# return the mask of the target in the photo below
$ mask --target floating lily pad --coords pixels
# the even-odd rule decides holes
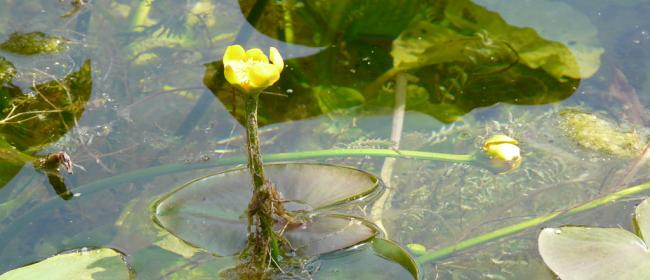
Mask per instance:
[[[562,279],[614,279],[646,279],[650,273],[650,252],[645,241],[635,234],[620,228],[596,228],[567,226],[559,228],[546,228],[540,234],[538,240],[539,251],[546,264]],[[650,236],[650,203],[647,199],[636,209],[635,222],[641,236]]]
[[[4,274],[0,275],[0,280],[47,279],[53,280],[84,279],[129,279],[131,278],[129,269],[124,260],[123,255],[114,250],[106,248],[91,250],[82,250],[65,253],[51,257],[40,262],[12,270]]]
[[[315,279],[370,279],[374,280],[381,279],[419,279],[419,271],[416,263],[406,251],[394,242],[384,239],[376,238],[360,247],[351,250],[333,253],[323,256],[319,261],[321,262],[319,271],[314,276]]]
[[[236,169],[226,172],[201,178],[190,182],[161,199],[155,206],[157,223],[186,242],[220,255],[232,255],[244,248],[246,242],[247,228],[246,209],[252,194],[251,180],[247,169]],[[380,187],[379,180],[371,174],[351,168],[319,164],[274,164],[264,166],[268,179],[276,185],[283,198],[288,201],[285,205],[289,211],[317,211],[366,196]],[[311,256],[347,247],[369,239],[376,234],[376,230],[360,219],[351,217],[330,215],[315,217],[303,225],[285,231],[287,238],[300,254]]]

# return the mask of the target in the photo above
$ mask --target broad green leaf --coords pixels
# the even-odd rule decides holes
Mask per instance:
[[[580,111],[579,109],[572,108],[561,111],[560,114],[563,120],[562,127],[568,136],[578,144],[590,150],[611,156],[622,157],[632,157],[640,154],[643,145],[640,135],[633,131],[627,131],[621,128],[617,125],[597,115]]]
[[[0,275],[0,280],[48,279],[50,280],[89,279],[97,280],[102,279],[110,280],[127,279],[131,278],[129,269],[124,261],[123,256],[118,252],[114,250],[106,248],[91,250],[83,250],[65,253],[51,257],[40,262],[12,270],[4,274]]]
[[[632,233],[620,228],[560,227],[562,228],[545,228],[540,234],[538,240],[539,251],[544,261],[560,278],[565,280],[574,279],[646,279],[650,273],[650,253],[643,240]]]
[[[316,279],[352,279],[361,280],[370,279],[374,280],[381,279],[419,279],[419,272],[416,264],[407,252],[395,243],[384,239],[375,238],[371,241],[359,247],[348,250],[336,252],[330,254],[324,255],[317,261],[320,262],[320,267],[313,277]]]
[[[496,12],[511,25],[524,28],[528,27],[532,28],[543,38],[547,40],[561,43],[569,49],[575,58],[579,68],[577,72],[572,69],[553,69],[548,71],[575,78],[584,78],[591,77],[598,69],[600,65],[600,57],[605,50],[598,45],[598,30],[590,21],[588,17],[565,2],[550,0],[529,0],[519,1],[497,0],[475,0],[476,3]],[[533,63],[534,52],[525,52],[521,54],[523,61]]]
[[[521,63],[533,69],[541,69],[556,78],[566,77],[576,79],[590,77],[598,70],[603,49],[592,45],[596,38],[595,29],[584,16],[569,9],[568,5],[545,3],[534,5],[527,9],[511,8],[506,15],[527,13],[513,21],[521,23],[521,17],[536,20],[532,24],[535,29],[525,26],[521,27],[512,25],[510,18],[488,10],[467,0],[458,1],[449,1],[444,8],[444,21],[434,23],[427,21],[414,21],[393,43],[393,49],[391,53],[394,59],[394,68],[407,70],[428,65],[452,62],[458,63],[493,64]],[[558,7],[557,11],[561,11],[563,15],[580,15],[565,20],[577,19],[578,23],[570,35],[560,34],[557,30],[566,31],[565,25],[555,24],[533,24],[548,19],[543,16],[533,17],[527,14],[538,14],[540,8],[548,9]],[[525,1],[529,3],[537,3],[542,1]],[[581,44],[575,45],[577,39]],[[587,36],[584,40],[579,36]],[[514,4],[509,2],[506,6]],[[548,33],[549,37],[543,35]]]
[[[338,110],[347,109],[363,105],[365,100],[362,94],[355,89],[346,87],[328,86],[319,86],[313,87],[313,91],[322,112],[326,113]]]
[[[252,189],[250,176],[247,169],[237,169],[201,178],[191,182],[162,198],[155,206],[156,221],[163,227],[186,242],[222,255],[230,255],[238,252],[245,246],[247,221],[245,212],[251,196]],[[291,211],[316,211],[364,197],[378,188],[379,182],[377,178],[365,172],[345,167],[317,164],[273,164],[265,166],[267,177],[274,184],[287,202],[284,206]],[[317,254],[350,246],[374,236],[376,231],[359,220],[351,217],[326,216],[314,218],[305,225],[306,229],[300,227],[290,230],[286,234],[291,242],[302,249],[298,250],[307,255]],[[298,244],[305,244],[315,242],[306,247]]]
[[[464,35],[447,27],[422,20],[412,23],[393,43],[392,55],[394,68],[405,70],[417,68],[429,65],[453,62],[460,63],[472,63],[479,64],[480,59],[483,64],[489,64],[507,65],[516,61],[517,56],[509,46],[500,42],[495,42],[489,38],[493,34]]]

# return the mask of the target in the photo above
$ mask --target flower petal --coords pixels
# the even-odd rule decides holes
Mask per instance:
[[[247,51],[246,52],[246,58],[256,62],[269,63],[269,61],[266,55],[258,48],[254,48]]]
[[[242,83],[242,80],[231,65],[226,64],[224,68],[224,75],[226,79],[229,83],[233,85],[238,86]]]
[[[274,47],[270,47],[270,60],[276,68],[278,72],[281,72],[282,71],[284,67],[284,63],[283,59],[278,50]]]
[[[249,81],[252,88],[265,88],[271,85],[277,81],[280,77],[280,73],[274,65],[268,64],[255,64],[248,68]]]
[[[242,46],[238,45],[230,45],[232,46],[228,46],[225,52],[223,57],[223,61],[224,65],[230,64],[234,62],[241,61],[243,61],[246,57],[246,53]]]

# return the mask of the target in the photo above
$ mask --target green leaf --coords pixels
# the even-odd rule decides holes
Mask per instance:
[[[596,228],[567,226],[559,228],[546,228],[540,234],[538,240],[539,251],[546,264],[562,279],[646,279],[650,272],[650,252],[645,241],[641,239],[645,235],[650,235],[650,199],[646,199],[636,207],[633,223],[637,229],[639,236],[620,228]]]
[[[645,240],[648,237],[650,237],[650,199],[646,199],[636,207],[634,219],[634,224],[637,226],[638,230],[637,234]]]
[[[114,250],[106,248],[91,250],[83,250],[65,253],[51,257],[40,262],[12,270],[4,274],[0,275],[0,280],[48,279],[53,280],[84,279],[130,279],[130,272],[121,254]]]
[[[53,80],[36,85],[31,89],[39,94],[36,98],[24,94],[19,90],[9,93],[7,97],[11,100],[11,104],[16,107],[13,113],[14,118],[4,124],[0,123],[0,135],[4,135],[8,143],[29,154],[41,150],[44,145],[56,141],[72,127],[76,125],[75,119],[79,119],[92,92],[91,65],[90,60],[86,60],[79,70],[59,80]],[[0,112],[0,119],[9,117],[10,108]]]
[[[346,109],[363,105],[365,100],[364,96],[358,91],[352,88],[333,86],[318,86],[313,88],[313,92],[318,102],[319,107],[323,113]]]
[[[164,197],[155,204],[155,218],[157,223],[184,241],[220,255],[233,255],[245,247],[247,220],[245,212],[251,196],[252,188],[248,170],[241,168],[201,178],[190,182]],[[351,168],[330,165],[314,164],[271,164],[265,166],[266,175],[286,200],[285,206],[289,211],[314,213],[334,207],[339,204],[362,198],[379,188],[379,180],[371,174]],[[376,231],[363,220],[345,216],[329,216],[316,216],[300,227],[290,228],[285,234],[290,242],[304,255],[315,255],[350,246],[366,240],[375,235]]]
[[[641,279],[645,279],[650,273],[650,254],[644,242],[637,236],[623,229],[617,228],[562,227],[560,228],[545,228],[540,234],[538,240],[539,251],[545,263],[562,279],[615,279]]]
[[[476,3],[496,12],[511,25],[523,28],[533,28],[541,38],[551,41],[560,43],[568,49],[576,60],[578,69],[561,69],[561,64],[548,64],[548,71],[557,75],[575,78],[584,78],[591,77],[598,69],[600,65],[600,57],[605,50],[598,45],[598,30],[590,21],[588,17],[570,5],[560,1],[543,0],[529,1],[485,0],[477,0]],[[525,63],[537,64],[534,52],[524,52],[520,54]]]
[[[317,261],[321,262],[319,270],[314,275],[314,279],[352,279],[361,280],[370,279],[374,280],[381,279],[419,279],[419,272],[416,264],[407,252],[394,242],[382,239],[376,238],[368,243],[356,248],[323,256]]]
[[[565,25],[537,25],[533,28],[515,26],[505,20],[503,15],[490,11],[467,0],[449,1],[444,8],[444,20],[434,23],[426,21],[414,21],[393,43],[392,55],[394,59],[394,68],[406,70],[434,64],[453,62],[458,63],[471,63],[479,65],[504,64],[517,62],[534,69],[542,69],[557,79],[565,77],[576,79],[590,77],[598,70],[603,49],[587,44],[596,38],[595,28],[586,21],[583,15],[567,18],[567,20],[578,19],[577,29],[568,35],[557,36],[558,32],[551,33],[551,30],[561,30],[565,33]],[[512,3],[507,1],[508,15],[525,12],[524,19],[535,19],[538,23],[546,18],[537,16],[540,9],[545,10],[550,7],[564,15],[577,15],[568,5],[542,3],[529,9],[512,8]],[[540,29],[543,34],[550,34],[552,38],[540,37]],[[575,45],[576,36],[580,42],[587,42]],[[588,36],[583,41],[582,36]],[[572,26],[571,22],[566,26]],[[553,14],[554,19],[558,16]]]
[[[411,273],[414,279],[418,279],[418,275],[419,273],[417,265],[408,253],[396,243],[392,241],[384,239],[376,238],[371,242],[371,244],[376,254],[380,256],[393,261],[399,264],[406,269]]]

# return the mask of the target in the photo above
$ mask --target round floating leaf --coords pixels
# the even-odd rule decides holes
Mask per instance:
[[[0,276],[0,280],[23,279],[48,279],[52,280],[85,279],[130,279],[130,272],[120,253],[108,248],[104,248],[87,251],[83,250],[65,253],[51,257],[40,262],[12,270]]]
[[[221,255],[233,255],[245,247],[247,232],[247,220],[245,212],[251,196],[252,189],[250,176],[247,169],[235,169],[226,172],[201,178],[190,182],[164,197],[158,202],[155,208],[157,222],[170,232],[187,242]],[[379,187],[379,180],[371,174],[351,168],[319,164],[273,164],[265,166],[266,176],[274,183],[284,199],[290,201],[284,205],[291,211],[311,211],[325,208],[364,197]],[[353,218],[334,216],[316,217],[303,226],[288,229],[286,233],[289,240],[302,254],[311,255],[347,247],[368,239],[375,235],[375,230]]]
[[[381,279],[419,279],[419,272],[416,264],[407,252],[394,242],[387,240],[376,238],[367,244],[351,250],[329,254],[324,256],[319,259],[321,262],[319,270],[314,276],[315,279],[370,279],[374,280]]]
[[[560,227],[562,228],[546,228],[540,233],[538,241],[539,251],[546,264],[562,279],[610,279],[614,276],[618,279],[646,279],[650,273],[650,254],[644,242],[637,236],[623,229],[617,228]]]

